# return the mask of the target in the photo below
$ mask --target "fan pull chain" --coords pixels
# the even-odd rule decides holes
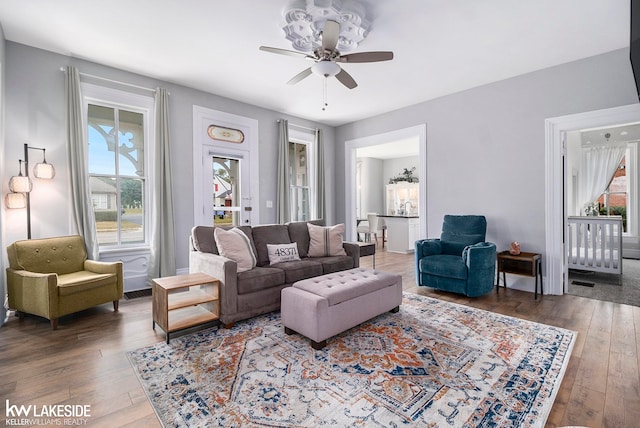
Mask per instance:
[[[327,106],[328,106],[327,97],[327,80],[329,80],[325,77],[323,81],[323,105],[322,110],[325,111]]]

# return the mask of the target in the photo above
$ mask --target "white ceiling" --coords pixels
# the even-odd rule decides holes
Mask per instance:
[[[370,33],[355,51],[392,50],[396,57],[390,62],[343,65],[360,86],[350,91],[332,78],[328,86],[328,109],[322,112],[322,78],[314,75],[293,86],[284,83],[310,64],[301,59],[258,51],[260,45],[292,49],[282,30],[285,22],[282,11],[291,3],[286,0],[55,0],[1,0],[0,21],[8,40],[138,73],[334,126],[521,74],[626,47],[629,43],[629,0],[545,0],[525,1],[503,0],[397,0],[391,1],[361,0],[367,7]]]
[[[623,124],[618,126],[602,128],[583,130],[580,131],[582,145],[600,145],[610,143],[626,143],[640,141],[640,124],[637,123],[633,124]]]

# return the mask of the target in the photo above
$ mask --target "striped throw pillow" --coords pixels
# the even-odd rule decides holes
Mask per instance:
[[[318,226],[308,223],[308,227],[310,238],[308,257],[315,257],[346,255],[346,253],[343,247],[343,238],[345,227],[344,223],[328,227]]]

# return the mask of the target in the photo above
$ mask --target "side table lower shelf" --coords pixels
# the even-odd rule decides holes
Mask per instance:
[[[169,325],[168,332],[174,332],[202,324],[218,320],[219,316],[210,312],[200,306],[192,306],[190,307],[177,309],[170,312],[169,317]]]
[[[218,320],[220,315],[220,299],[219,280],[201,273],[153,279],[152,283],[153,310],[153,329],[157,324],[165,331],[167,344],[170,340],[170,334],[177,331]]]

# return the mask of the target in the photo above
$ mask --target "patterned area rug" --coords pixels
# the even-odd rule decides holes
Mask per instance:
[[[576,333],[567,330],[412,294],[405,294],[400,312],[384,314],[329,340],[325,348],[318,351],[312,349],[307,338],[297,335],[285,336],[278,312],[238,323],[230,330],[214,328],[130,352],[129,357],[161,422],[167,427],[254,426],[396,426],[408,424],[433,427],[493,426],[506,427],[544,427],[571,353]]]

